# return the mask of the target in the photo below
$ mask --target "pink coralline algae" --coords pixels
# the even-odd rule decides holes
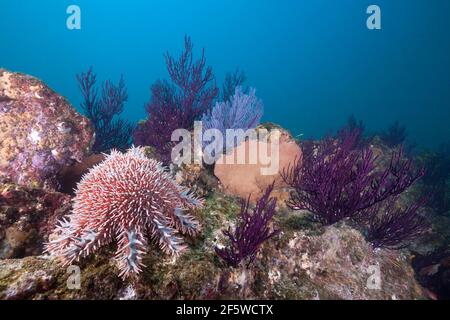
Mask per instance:
[[[60,169],[82,159],[89,151],[93,141],[93,131],[88,119],[78,114],[66,99],[56,93],[38,79],[22,74],[0,69],[0,180],[8,180],[24,186],[53,189],[57,187],[56,177]]]
[[[116,239],[118,245],[116,256],[121,277],[124,278],[140,272],[143,266],[142,259],[148,248],[146,237],[153,239],[165,253],[177,256],[186,248],[178,234],[196,235],[200,229],[199,223],[186,211],[204,206],[203,201],[193,196],[190,190],[177,184],[159,162],[145,157],[143,149],[133,147],[125,153],[114,151],[101,163],[90,170],[78,184],[74,201],[73,212],[63,219],[55,229],[46,248],[47,252],[56,257],[64,265],[68,265]]]

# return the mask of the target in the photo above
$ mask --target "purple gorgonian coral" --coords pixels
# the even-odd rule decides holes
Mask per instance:
[[[119,117],[123,111],[124,105],[128,98],[125,82],[122,76],[117,85],[108,80],[102,84],[100,97],[98,94],[98,90],[96,86],[96,75],[91,67],[87,72],[77,75],[77,79],[83,98],[81,106],[85,114],[90,120],[94,128],[95,134],[95,142],[92,148],[94,152],[103,152],[115,148],[120,150],[124,150],[130,146],[132,136],[135,126]]]
[[[222,248],[216,247],[215,250],[218,256],[230,267],[238,267],[241,262],[245,260],[247,268],[253,262],[259,249],[264,242],[278,234],[279,230],[274,230],[271,226],[273,216],[276,214],[276,198],[269,198],[275,184],[271,184],[265,191],[262,197],[258,200],[254,209],[250,211],[250,198],[242,202],[240,213],[234,231],[230,228],[222,233],[230,240],[228,246]]]
[[[178,59],[167,53],[165,57],[168,72],[172,83],[165,81],[157,81],[151,88],[152,97],[146,108],[148,119],[140,124],[134,135],[134,141],[136,145],[153,147],[160,160],[167,164],[171,158],[171,151],[174,144],[171,140],[172,133],[177,129],[192,129],[195,121],[211,108],[214,100],[218,94],[218,90],[215,84],[212,68],[206,65],[204,50],[199,60],[193,60],[193,45],[191,39],[185,36],[184,50]]]
[[[211,111],[204,114],[202,118],[202,125],[204,131],[211,129],[219,130],[224,140],[225,141],[213,141],[213,147],[215,143],[221,145],[214,149],[216,150],[220,149],[226,140],[226,146],[230,148],[237,146],[242,142],[239,137],[234,134],[230,137],[227,136],[227,129],[237,130],[240,129],[244,131],[255,128],[260,122],[263,112],[263,104],[261,100],[256,97],[256,89],[252,88],[250,89],[248,94],[243,92],[242,87],[239,86],[235,88],[235,92],[233,96],[231,96],[229,101],[217,102]],[[212,145],[206,140],[204,144]],[[245,135],[241,135],[241,139],[245,137]],[[232,138],[235,141],[228,141]]]
[[[367,240],[376,248],[384,247],[382,248],[400,249],[406,247],[409,242],[423,235],[429,228],[429,224],[426,218],[420,214],[420,209],[424,206],[427,201],[425,197],[414,203],[405,207],[400,205],[397,197],[393,197],[385,201],[377,204],[361,212],[356,219],[360,224],[364,226]]]
[[[324,225],[330,225],[343,219],[354,217],[360,212],[391,197],[398,196],[406,190],[425,173],[423,169],[415,170],[412,161],[404,158],[402,150],[394,151],[389,164],[385,169],[380,169],[377,165],[377,157],[370,148],[355,149],[360,132],[355,130],[336,138],[328,138],[304,151],[303,163],[297,163],[283,171],[282,175],[286,183],[294,189],[287,203],[290,208],[296,210],[307,210],[311,212],[316,220]]]

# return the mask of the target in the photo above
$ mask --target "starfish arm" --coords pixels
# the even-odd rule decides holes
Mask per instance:
[[[61,220],[53,233],[53,239],[46,243],[45,247],[45,251],[58,258],[62,265],[68,265],[82,257],[84,257],[111,241],[111,235],[107,225],[99,226],[94,226],[88,223],[81,223],[78,215],[75,214],[68,218]]]
[[[179,208],[175,208],[173,212],[173,219],[177,230],[180,230],[182,234],[187,234],[192,236],[198,234],[200,230],[201,229],[200,224],[197,220],[190,215],[184,212],[183,209]]]
[[[70,260],[65,254],[68,248],[69,248],[76,242],[78,227],[77,223],[74,221],[77,220],[69,216],[69,217],[61,219],[57,224],[54,230],[50,236],[50,240],[45,245],[45,252],[58,258],[63,265],[70,264]]]
[[[141,232],[130,229],[128,230],[123,230],[118,236],[118,249],[116,253],[116,259],[120,272],[119,276],[124,279],[132,273],[136,274],[140,272],[143,266],[142,259],[146,252],[147,244],[144,236]]]
[[[170,226],[170,222],[168,222],[165,218],[161,217],[154,217],[152,221],[153,221],[152,236],[156,241],[157,240],[159,245],[162,250],[170,254],[175,255],[179,255],[182,251],[186,249],[186,247],[183,243],[182,239],[177,236],[177,231]]]
[[[179,187],[179,194],[184,205],[185,206],[192,209],[199,208],[203,208],[204,204],[204,203],[203,199],[196,197],[193,192],[192,192],[188,189],[183,187]]]

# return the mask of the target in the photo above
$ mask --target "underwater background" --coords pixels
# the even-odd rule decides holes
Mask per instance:
[[[247,299],[251,300],[306,299],[450,299],[450,159],[449,118],[450,78],[449,1],[402,1],[232,1],[0,1],[0,299]],[[247,163],[232,161],[248,148],[251,154]],[[188,142],[202,133],[201,151]]]
[[[264,102],[265,111],[263,120],[278,123],[296,134],[318,138],[341,127],[350,114],[363,121],[369,131],[381,131],[397,120],[407,128],[410,140],[422,147],[432,148],[448,140],[450,112],[450,43],[448,33],[450,29],[450,2],[446,0],[344,1],[321,0],[295,1],[251,0],[231,1],[191,0],[129,1],[107,0],[88,1],[20,0],[1,0],[0,5],[0,66],[10,70],[27,73],[40,78],[56,91],[67,97],[79,111],[82,98],[77,86],[75,75],[93,66],[101,79],[117,81],[122,73],[127,84],[129,98],[122,115],[133,121],[146,118],[144,106],[150,97],[149,86],[158,78],[168,78],[163,54],[167,51],[175,55],[182,50],[184,34],[191,36],[196,54],[204,47],[207,64],[211,65],[218,85],[222,84],[225,74],[240,67],[248,77],[247,84],[257,88],[257,94]],[[68,30],[66,26],[66,8],[73,3],[81,7],[82,30]],[[366,9],[373,2],[382,9],[382,30],[368,30]]]

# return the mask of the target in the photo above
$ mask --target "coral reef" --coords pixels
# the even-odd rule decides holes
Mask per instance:
[[[93,139],[93,132],[88,120],[77,113],[67,101],[38,79],[22,74],[0,69],[0,179],[10,179],[14,182],[28,187],[43,187],[51,189],[57,188],[56,177],[61,168],[81,159],[90,151]]]
[[[182,128],[191,130],[195,120],[200,119],[203,113],[207,112],[212,106],[214,100],[218,94],[218,90],[215,85],[214,78],[211,67],[206,67],[206,61],[203,50],[200,59],[194,61],[193,56],[193,45],[191,39],[185,36],[184,50],[178,59],[174,58],[167,52],[165,56],[168,72],[173,84],[166,81],[158,81],[152,86],[151,91],[152,95],[150,101],[146,107],[148,118],[145,122],[139,124],[133,138],[134,143],[139,146],[150,146],[154,148],[158,155],[160,160],[167,164],[170,160],[172,146],[171,137],[173,131]]]
[[[96,75],[91,67],[86,73],[77,74],[77,79],[79,87],[84,99],[81,106],[86,115],[90,120],[94,128],[96,136],[95,142],[93,146],[93,151],[98,152],[104,152],[114,148],[124,150],[131,145],[131,137],[134,130],[134,125],[118,117],[123,111],[124,105],[128,98],[125,82],[122,76],[119,82],[116,86],[109,80],[105,81],[102,85],[101,95],[99,97],[96,85]]]
[[[173,262],[157,251],[150,251],[144,259],[148,267],[144,270],[138,282],[121,281],[117,274],[117,270],[108,257],[110,252],[100,252],[80,267],[82,273],[80,290],[71,290],[67,288],[68,273],[51,259],[40,257],[28,257],[24,259],[0,260],[0,299],[189,299],[388,299],[420,299],[425,296],[414,278],[414,273],[406,256],[396,251],[382,249],[374,251],[359,232],[345,225],[336,225],[327,227],[320,233],[313,233],[309,230],[291,230],[284,225],[279,226],[284,230],[276,237],[280,240],[266,242],[252,267],[248,269],[244,267],[228,270],[224,270],[216,260],[214,251],[205,250],[202,244],[206,244],[212,241],[223,219],[229,219],[228,214],[237,208],[230,208],[230,201],[218,194],[207,206],[216,216],[207,218],[214,231],[207,234],[200,244]],[[375,266],[380,268],[380,288],[371,288],[368,284]]]
[[[183,241],[177,235],[177,231],[194,236],[199,230],[199,223],[183,210],[201,207],[202,201],[190,195],[189,190],[178,185],[157,161],[148,159],[140,148],[133,148],[124,154],[113,150],[105,160],[87,173],[78,185],[75,196],[73,212],[61,221],[51,236],[45,250],[59,258],[63,265],[68,265],[116,239],[119,247],[116,256],[119,266],[121,276],[126,277],[134,273],[140,273],[142,266],[142,257],[148,249],[146,239],[150,235],[166,253],[177,255],[184,249]]]
[[[229,229],[223,232],[229,241],[229,246],[222,248],[216,247],[215,250],[219,257],[226,262],[227,265],[236,268],[244,260],[247,267],[252,263],[256,256],[257,251],[264,242],[278,234],[280,230],[271,230],[270,225],[273,217],[276,213],[276,199],[269,197],[275,184],[271,184],[266,190],[263,196],[257,202],[251,214],[249,210],[250,200],[244,201],[242,203],[237,225],[233,230]]]
[[[69,112],[78,122],[72,124],[70,133],[64,125],[59,127],[75,145],[73,151],[81,163],[66,162],[53,171],[45,183],[26,183],[19,185],[13,175],[5,175],[0,183],[0,299],[402,299],[443,298],[448,296],[448,233],[450,222],[445,215],[433,215],[431,232],[427,232],[427,243],[414,238],[423,232],[432,208],[422,208],[422,187],[414,183],[424,174],[402,152],[391,148],[375,137],[368,144],[361,140],[361,127],[356,120],[334,138],[302,142],[302,148],[283,128],[279,138],[263,129],[276,128],[272,123],[257,126],[257,132],[265,132],[268,142],[261,142],[260,149],[271,143],[279,143],[279,163],[275,175],[261,175],[266,163],[230,165],[226,157],[235,157],[238,151],[247,151],[252,140],[248,139],[220,158],[214,167],[197,164],[174,166],[169,173],[157,159],[168,145],[162,138],[151,147],[133,147],[125,152],[113,151],[108,155],[85,155],[93,137],[87,119],[63,109],[59,115]],[[186,50],[178,60],[166,56],[169,72],[176,86],[162,82],[157,84],[152,99],[166,114],[159,116],[178,125],[180,118],[189,130],[193,119],[176,111],[192,109],[205,111],[213,103],[212,93],[217,93],[203,58],[197,62],[192,61],[192,45],[187,37]],[[1,71],[0,117],[8,126],[12,123],[26,131],[57,103],[66,103],[36,79]],[[104,97],[97,98],[95,90],[87,89],[87,101],[105,101],[108,110],[117,110],[115,101],[120,101],[125,86],[106,83]],[[251,96],[252,92],[236,90],[245,77],[237,72],[224,83],[242,98]],[[80,269],[80,288],[74,289],[67,285],[72,278],[68,263]],[[11,78],[36,85],[16,93]],[[26,145],[30,150],[17,149],[15,156],[40,154],[41,150]],[[17,113],[23,101],[31,101],[29,117]],[[60,184],[65,194],[42,188],[51,183]],[[84,74],[89,89],[96,79]],[[422,289],[414,276],[411,259],[419,281],[428,289]],[[164,122],[153,122],[161,126],[151,129],[166,130]],[[21,117],[10,123],[11,111]],[[62,145],[56,136],[51,149]],[[36,112],[39,104],[50,108]],[[2,127],[2,137],[11,138],[17,134],[6,135]],[[33,132],[30,137],[35,140],[42,137]],[[444,165],[438,165],[436,172],[442,172]],[[174,110],[172,120],[166,110]],[[84,140],[86,148],[78,149]],[[185,100],[191,107],[181,105]]]

